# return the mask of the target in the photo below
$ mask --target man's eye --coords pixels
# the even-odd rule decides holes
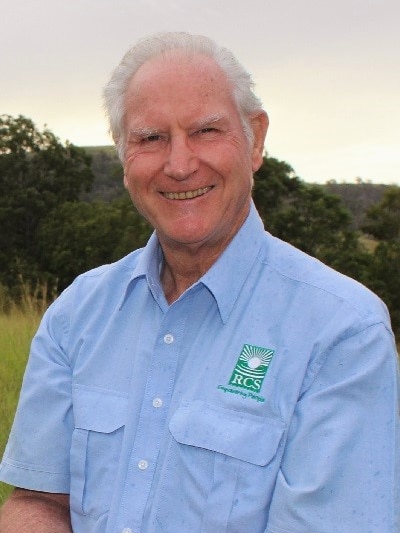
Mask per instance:
[[[157,134],[152,134],[154,135],[150,135],[142,139],[142,142],[153,142],[158,141],[162,139],[162,136]]]
[[[200,129],[195,132],[195,135],[199,136],[203,136],[207,138],[210,136],[212,137],[217,134],[218,134],[219,131],[218,128],[213,127],[209,126],[211,127],[205,127]]]

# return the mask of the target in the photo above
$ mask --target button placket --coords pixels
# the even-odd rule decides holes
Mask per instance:
[[[121,515],[120,527],[123,527],[123,521],[131,521],[134,527],[139,527],[142,519],[156,466],[159,450],[160,436],[164,428],[168,405],[172,393],[177,363],[179,356],[180,339],[184,330],[187,314],[181,309],[178,315],[169,313],[165,318],[164,323],[160,325],[158,340],[155,345],[144,393],[144,400],[138,422],[135,441],[131,452],[131,456],[128,467],[127,483],[121,503],[124,516]],[[141,490],[135,495],[135,510],[134,514],[131,504],[126,503],[132,488],[139,486]],[[167,323],[173,326],[173,331],[168,327]]]

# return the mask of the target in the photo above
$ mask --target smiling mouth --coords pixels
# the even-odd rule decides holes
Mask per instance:
[[[205,194],[211,190],[213,188],[210,186],[202,188],[199,188],[195,190],[183,192],[163,192],[162,195],[168,199],[175,200],[184,200],[196,198]]]

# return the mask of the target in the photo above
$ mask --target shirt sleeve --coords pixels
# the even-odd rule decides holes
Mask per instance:
[[[326,355],[325,361],[310,387],[299,399],[289,429],[286,447],[273,496],[266,533],[393,533],[399,530],[400,499],[399,494],[399,431],[398,370],[396,350],[392,334],[383,325],[379,324],[370,327],[336,344]]]
[[[0,468],[0,480],[18,487],[48,492],[69,493],[69,460],[71,437],[73,425],[71,402],[71,372],[68,360],[62,347],[62,343],[67,331],[67,324],[56,311],[57,301],[45,314],[37,333],[32,342],[30,354],[24,378],[19,402],[12,429]]]

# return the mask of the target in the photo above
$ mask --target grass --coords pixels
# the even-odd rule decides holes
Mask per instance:
[[[0,312],[0,419],[0,458],[3,453],[12,423],[18,399],[21,384],[29,350],[30,343],[39,323],[44,307],[38,300],[28,297],[26,293],[21,304],[18,308],[14,305],[7,306],[7,311]],[[0,482],[0,506],[13,488]]]

